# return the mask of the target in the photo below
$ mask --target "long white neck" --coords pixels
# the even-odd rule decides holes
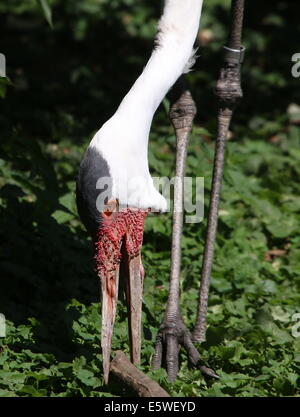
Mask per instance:
[[[188,72],[193,56],[193,46],[198,30],[202,6],[202,0],[165,0],[164,10],[158,26],[157,44],[144,70],[122,101],[116,113],[101,127],[89,145],[97,149],[108,164],[113,182],[113,196],[123,203],[129,203],[142,208],[151,206],[162,210],[166,204],[164,199],[154,188],[148,165],[148,141],[150,128],[154,113],[166,94],[182,73]],[[129,180],[140,176],[144,185],[128,187],[134,192],[136,197],[129,199],[122,194]]]
[[[139,111],[148,111],[153,115],[159,105],[168,91],[177,80],[181,74],[188,71],[188,63],[193,54],[193,46],[198,31],[202,5],[202,0],[165,0],[164,10],[158,26],[157,45],[142,73],[123,100],[118,111],[125,112],[132,110],[136,111],[136,106],[141,106]]]

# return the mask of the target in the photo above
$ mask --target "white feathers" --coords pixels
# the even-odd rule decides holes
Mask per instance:
[[[195,52],[193,46],[197,34],[202,6],[202,0],[166,0],[164,11],[159,23],[156,46],[144,70],[123,100],[115,114],[106,122],[96,134],[90,144],[99,151],[108,164],[113,185],[112,189],[113,197],[119,200],[120,204],[126,204],[140,208],[151,208],[162,211],[167,210],[167,203],[163,196],[155,189],[148,167],[148,144],[149,132],[153,116],[163,98],[182,73],[188,72],[195,61]]]
[[[190,72],[191,70],[192,72],[192,67],[193,67],[198,57],[196,54],[198,50],[198,48],[194,48],[190,57],[184,68],[183,73],[185,74]]]

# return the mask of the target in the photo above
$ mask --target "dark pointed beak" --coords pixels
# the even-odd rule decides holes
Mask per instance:
[[[131,357],[131,361],[136,364],[140,363],[141,341],[141,325],[143,282],[144,274],[141,259],[141,251],[143,236],[144,223],[147,212],[135,209],[127,209],[117,210],[117,204],[115,204],[113,211],[111,202],[101,214],[102,222],[95,239],[95,255],[97,271],[101,282],[102,300],[102,320],[101,341],[103,360],[104,381],[108,384],[113,329],[116,315],[118,297],[119,281],[119,274],[121,279],[125,281],[125,292],[127,305],[129,334]]]
[[[141,323],[142,307],[143,287],[144,273],[141,261],[141,253],[130,259],[127,258],[127,271],[125,275],[126,295],[128,318],[128,328],[130,344],[131,361],[136,364],[140,364],[141,342]]]

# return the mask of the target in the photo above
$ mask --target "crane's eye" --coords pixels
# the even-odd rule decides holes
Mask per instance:
[[[102,212],[105,217],[111,217],[112,214],[118,211],[118,201],[116,200],[111,200],[107,202],[104,207],[103,212]]]

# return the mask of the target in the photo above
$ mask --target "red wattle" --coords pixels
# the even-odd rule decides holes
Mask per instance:
[[[147,213],[145,210],[126,209],[108,216],[103,216],[103,221],[96,234],[94,242],[96,267],[99,276],[107,276],[108,272],[112,272],[115,271],[120,262],[121,256],[121,247],[123,243],[127,257],[131,258],[139,254],[142,247],[144,224]]]

